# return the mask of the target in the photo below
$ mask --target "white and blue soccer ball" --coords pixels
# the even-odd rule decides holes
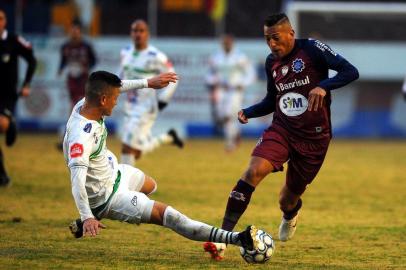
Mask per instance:
[[[271,235],[262,230],[258,230],[256,236],[257,241],[258,239],[258,246],[256,250],[247,250],[242,247],[240,247],[240,254],[244,260],[248,263],[264,263],[268,261],[272,256],[275,250],[275,244],[273,239]]]

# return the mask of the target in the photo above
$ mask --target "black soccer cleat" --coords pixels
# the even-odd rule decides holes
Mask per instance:
[[[0,187],[6,187],[10,185],[11,183],[11,181],[9,177],[5,174],[1,174],[0,177]]]
[[[83,223],[80,218],[73,221],[70,223],[69,228],[72,234],[75,238],[81,238],[83,235]]]
[[[17,136],[17,125],[15,119],[10,111],[6,109],[3,113],[9,120],[9,126],[6,132],[6,145],[10,147],[11,146],[15,143]]]
[[[168,134],[171,138],[172,136],[173,141],[172,143],[177,146],[177,147],[182,148],[184,147],[184,143],[180,138],[177,133],[176,130],[172,129],[171,128],[168,132]]]
[[[238,236],[241,242],[243,248],[247,250],[256,250],[258,246],[258,239],[257,241],[256,236],[258,229],[253,225],[248,225],[245,231],[240,232]]]

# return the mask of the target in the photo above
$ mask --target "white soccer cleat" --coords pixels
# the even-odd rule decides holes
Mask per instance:
[[[227,247],[227,245],[223,243],[205,242],[203,246],[205,251],[208,252],[211,256],[211,258],[217,261],[219,261],[223,259],[224,258],[224,254]]]
[[[279,229],[279,237],[280,241],[287,241],[291,239],[294,235],[295,234],[298,216],[298,213],[296,216],[289,220],[286,220],[286,219],[282,217],[282,220]]]

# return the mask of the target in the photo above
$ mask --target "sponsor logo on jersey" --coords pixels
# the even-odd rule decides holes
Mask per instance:
[[[84,128],[83,130],[85,131],[83,132],[90,133],[92,128],[92,124],[91,123],[87,123]]]
[[[282,96],[279,101],[279,105],[280,109],[285,115],[290,116],[297,116],[302,114],[307,110],[308,104],[307,98],[300,94],[292,92],[289,92]]]
[[[289,69],[289,67],[287,66],[283,66],[282,69],[282,75],[284,76],[288,73]]]
[[[273,78],[276,78],[277,75],[275,69],[272,74]]]
[[[70,148],[70,157],[73,158],[79,157],[83,155],[83,145],[78,143],[74,143]]]
[[[306,85],[310,83],[310,80],[308,76],[307,76],[303,79],[296,79],[292,82],[275,84],[276,87],[279,92],[286,91],[284,90],[289,90],[294,88]]]
[[[302,59],[298,58],[296,59],[292,62],[292,69],[295,73],[299,73],[303,71],[305,67],[305,64]]]
[[[337,56],[337,53],[336,53],[327,45],[318,40],[313,41],[315,42],[316,47],[320,49],[320,50],[324,52],[325,51],[327,51],[331,53],[332,55]]]

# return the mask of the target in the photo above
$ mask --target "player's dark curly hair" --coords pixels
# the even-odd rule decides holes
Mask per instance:
[[[265,20],[264,23],[265,26],[271,27],[277,24],[284,22],[289,22],[289,19],[285,13],[278,13],[276,14],[269,15]]]
[[[91,73],[86,84],[85,93],[86,99],[90,101],[94,101],[98,100],[101,95],[106,94],[114,87],[121,87],[122,85],[121,79],[116,75],[106,71],[96,71]]]

